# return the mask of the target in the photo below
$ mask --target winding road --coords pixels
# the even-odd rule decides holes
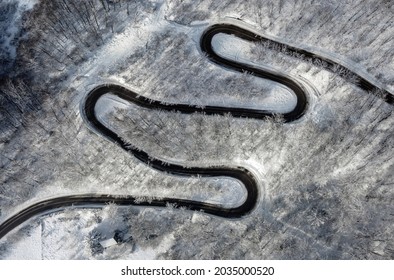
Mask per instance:
[[[192,176],[211,177],[224,176],[240,180],[247,191],[247,197],[238,207],[226,208],[213,204],[190,200],[170,198],[162,198],[141,202],[141,197],[137,197],[125,195],[95,194],[71,195],[48,199],[36,203],[26,208],[8,219],[0,225],[0,238],[4,237],[7,233],[33,216],[49,211],[71,206],[90,206],[104,205],[108,203],[115,203],[119,205],[164,206],[171,204],[175,207],[185,207],[191,210],[196,210],[226,218],[236,218],[244,216],[254,209],[259,196],[259,183],[252,172],[241,166],[219,166],[202,168],[198,167],[186,167],[162,161],[151,156],[145,152],[137,149],[122,140],[118,134],[100,122],[95,113],[95,107],[98,101],[103,95],[111,93],[140,107],[148,108],[153,110],[158,109],[166,111],[177,111],[185,114],[202,113],[209,115],[225,115],[229,114],[237,118],[245,118],[264,119],[278,114],[264,110],[231,107],[209,106],[202,108],[194,105],[184,104],[167,104],[141,96],[125,87],[113,84],[99,85],[87,94],[81,105],[81,114],[88,126],[94,131],[120,147],[140,160],[156,170],[180,176]],[[253,42],[269,41],[284,46],[292,53],[302,54],[306,58],[318,58],[326,62],[329,70],[334,66],[348,69],[329,60],[309,52],[279,43],[263,37],[253,32],[233,24],[216,24],[207,28],[201,37],[200,48],[207,56],[210,61],[228,69],[242,73],[246,71],[250,74],[261,78],[268,79],[281,84],[293,91],[297,98],[297,102],[293,110],[282,115],[285,122],[292,122],[303,116],[307,108],[308,102],[305,87],[299,82],[279,73],[260,69],[251,65],[238,62],[225,58],[216,53],[212,46],[212,40],[215,35],[221,33],[233,35],[245,40]],[[377,89],[377,87],[355,73],[358,78],[357,86],[369,91]],[[384,96],[386,101],[393,104],[393,96],[386,92]]]

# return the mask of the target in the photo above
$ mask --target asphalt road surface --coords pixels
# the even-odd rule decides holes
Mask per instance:
[[[39,215],[46,212],[71,206],[80,206],[87,207],[115,203],[119,205],[132,205],[164,207],[171,203],[175,208],[184,207],[191,210],[196,210],[226,218],[239,218],[251,212],[256,205],[259,195],[258,181],[252,172],[241,166],[187,167],[162,161],[151,156],[145,152],[137,149],[124,142],[116,132],[107,127],[99,121],[95,113],[95,107],[100,97],[108,93],[113,94],[138,106],[154,110],[177,111],[185,114],[202,113],[209,115],[230,115],[237,118],[251,118],[264,120],[268,117],[272,117],[279,114],[264,110],[231,107],[207,106],[203,108],[190,104],[169,104],[147,98],[119,85],[105,84],[97,87],[86,95],[83,101],[81,113],[88,126],[97,133],[109,140],[154,169],[175,175],[182,176],[221,177],[225,176],[239,180],[247,190],[247,198],[238,206],[228,208],[213,204],[190,200],[171,198],[163,198],[146,201],[140,197],[136,197],[124,195],[120,196],[105,194],[68,195],[41,201],[30,206],[11,217],[0,225],[0,239],[13,229],[35,215]],[[297,99],[297,103],[293,110],[282,114],[283,122],[292,122],[302,117],[306,111],[308,103],[305,88],[299,82],[279,73],[263,70],[251,65],[230,60],[221,56],[215,52],[212,46],[212,40],[215,35],[221,33],[234,35],[242,39],[253,42],[261,42],[268,41],[287,48],[288,52],[302,54],[305,59],[316,58],[326,62],[325,67],[329,70],[335,67],[341,67],[349,72],[345,67],[334,62],[304,50],[278,43],[235,25],[231,24],[217,24],[207,28],[201,37],[200,48],[212,62],[228,69],[242,73],[246,71],[250,74],[260,78],[268,79],[281,84],[293,91]],[[379,89],[361,76],[354,74],[358,78],[353,81],[361,88],[368,91],[374,91]],[[388,103],[393,104],[394,98],[390,93],[380,90],[382,96]]]

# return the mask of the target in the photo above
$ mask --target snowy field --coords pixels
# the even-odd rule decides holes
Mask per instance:
[[[209,61],[199,49],[200,36],[209,25],[236,19],[244,26],[259,33],[302,48],[323,53],[383,88],[394,92],[393,5],[390,1],[354,0],[341,3],[319,0],[285,1],[250,1],[174,0],[108,1],[90,0],[83,5],[75,0],[7,0],[0,3],[1,59],[6,58],[7,66],[0,69],[0,165],[0,222],[37,201],[61,195],[95,193],[190,199],[230,207],[241,204],[247,194],[239,181],[224,177],[209,179],[178,177],[153,170],[89,129],[80,115],[80,104],[87,93],[98,85],[108,83],[119,84],[149,98],[171,103],[263,109],[284,114],[295,107],[295,94],[281,84],[228,70]],[[255,210],[243,218],[227,219],[183,209],[108,205],[103,208],[87,209],[72,207],[31,219],[0,240],[0,259],[394,259],[394,136],[393,106],[318,65],[289,56],[286,52],[223,34],[213,37],[214,50],[226,58],[267,69],[274,69],[304,83],[308,89],[308,108],[305,116],[293,123],[284,124],[276,120],[235,119],[230,116],[185,115],[175,112],[163,112],[139,108],[111,94],[104,96],[96,107],[97,118],[126,140],[159,159],[187,166],[239,165],[252,170],[259,179],[260,196]],[[100,241],[113,237],[116,231],[133,238],[104,249]],[[157,130],[157,123],[163,124],[161,130]]]

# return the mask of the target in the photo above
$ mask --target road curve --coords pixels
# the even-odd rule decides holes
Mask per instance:
[[[259,72],[254,70],[257,69],[250,65],[229,60],[221,56],[214,52],[211,43],[212,39],[215,35],[220,33],[224,34],[233,35],[247,41],[259,43],[268,43],[267,46],[275,46],[276,49],[285,49],[287,55],[296,57],[309,63],[318,60],[325,62],[318,67],[320,67],[337,75],[338,75],[362,89],[375,94],[389,104],[394,104],[394,95],[384,88],[380,88],[364,77],[332,59],[316,53],[289,45],[263,36],[252,31],[232,23],[219,23],[210,26],[205,30],[200,42],[201,48],[204,52],[208,54],[210,59],[216,63],[238,71],[247,71],[254,75],[264,78],[270,79],[286,85],[293,90],[295,89],[293,84],[296,82],[289,79],[276,73],[264,73],[261,77]],[[295,112],[291,112],[288,114],[295,114]],[[347,78],[351,75],[351,79]]]
[[[123,149],[156,170],[182,176],[199,176],[206,177],[225,176],[240,180],[247,191],[247,198],[241,205],[231,208],[225,208],[213,204],[189,200],[170,198],[162,198],[141,202],[141,197],[137,197],[125,195],[120,196],[104,194],[88,194],[63,196],[38,202],[28,207],[6,220],[0,227],[0,239],[11,230],[30,218],[44,212],[69,206],[104,205],[108,203],[115,203],[119,205],[164,206],[171,203],[175,207],[184,207],[191,210],[197,210],[227,218],[237,218],[247,214],[255,207],[259,194],[258,183],[252,172],[242,167],[220,166],[203,168],[199,167],[186,167],[162,161],[150,156],[145,152],[137,149],[125,142],[113,131],[100,122],[95,113],[95,105],[104,94],[111,93],[138,106],[151,109],[158,109],[168,111],[178,111],[185,114],[200,112],[208,115],[217,114],[221,115],[230,114],[234,117],[241,117],[263,119],[277,115],[272,112],[264,110],[231,107],[209,106],[202,108],[194,105],[180,104],[167,104],[141,96],[119,85],[109,84],[98,86],[87,94],[81,107],[82,116],[92,130],[118,145]],[[263,70],[247,64],[233,61],[222,57],[213,50],[212,42],[213,36],[220,33],[231,34],[246,40],[254,42],[269,41],[287,47],[288,51],[303,55],[307,58],[318,58],[326,62],[331,67],[336,66],[345,67],[309,52],[279,43],[232,24],[217,24],[207,28],[200,39],[200,48],[212,62],[238,72],[247,72],[252,75],[280,83],[291,89],[295,94],[297,98],[296,106],[292,111],[282,114],[284,122],[289,122],[299,119],[305,112],[308,104],[305,89],[300,83],[284,75]],[[379,89],[363,78],[355,74],[358,79],[357,86],[369,91]],[[393,104],[393,96],[386,91],[383,96],[387,102]]]
[[[104,205],[108,203],[115,203],[119,205],[164,206],[171,204],[175,207],[184,207],[191,210],[196,210],[222,217],[231,218],[241,217],[247,214],[255,207],[259,194],[258,182],[252,172],[241,166],[220,166],[203,168],[199,167],[186,167],[159,160],[123,141],[119,135],[100,122],[95,113],[95,105],[104,94],[111,93],[138,106],[151,109],[158,109],[168,111],[177,111],[185,114],[202,113],[209,115],[220,115],[231,114],[233,117],[263,119],[277,115],[272,112],[264,110],[230,107],[210,106],[202,107],[185,104],[167,104],[141,96],[119,85],[107,84],[98,86],[87,94],[81,107],[82,116],[92,130],[118,145],[123,149],[156,170],[180,176],[190,176],[213,177],[224,176],[240,180],[247,192],[246,200],[238,207],[226,208],[213,204],[190,200],[170,198],[162,198],[146,201],[138,197],[124,195],[120,196],[103,194],[91,194],[63,196],[38,202],[21,211],[4,222],[0,227],[0,239],[14,228],[30,218],[44,212],[69,206],[75,206]],[[280,83],[290,88],[297,97],[297,103],[294,109],[290,112],[283,114],[283,120],[287,122],[294,121],[303,115],[307,106],[307,98],[302,85],[286,77],[278,75],[228,60],[220,58],[211,47],[212,34],[205,32],[201,40],[201,49],[207,54],[211,61],[233,70],[240,72],[247,70],[250,74]]]

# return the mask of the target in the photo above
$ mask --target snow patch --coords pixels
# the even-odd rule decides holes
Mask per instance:
[[[11,245],[10,254],[4,258],[7,260],[40,260],[42,251],[41,244],[41,222],[39,225],[33,228],[29,232],[29,234],[20,239],[20,241]]]

